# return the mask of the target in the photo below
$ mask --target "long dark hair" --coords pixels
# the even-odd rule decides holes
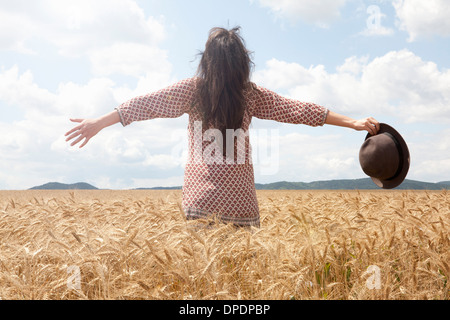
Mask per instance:
[[[246,49],[244,39],[239,35],[240,27],[236,27],[230,30],[222,28],[214,28],[210,30],[209,37],[206,43],[205,49],[201,54],[201,60],[198,67],[197,76],[200,78],[198,86],[199,100],[199,108],[203,116],[204,124],[209,127],[211,126],[220,130],[224,133],[226,129],[238,129],[241,127],[245,110],[245,97],[244,92],[250,85],[250,74],[253,63],[250,56],[252,54]]]

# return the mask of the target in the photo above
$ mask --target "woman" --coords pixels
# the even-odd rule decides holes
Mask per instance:
[[[259,212],[254,183],[254,176],[249,144],[238,143],[240,133],[247,133],[252,117],[294,124],[305,124],[311,126],[335,125],[359,130],[366,130],[373,135],[379,131],[379,123],[373,118],[357,120],[335,113],[321,106],[286,98],[250,82],[250,74],[252,61],[237,28],[231,29],[215,28],[211,30],[195,77],[181,81],[162,90],[132,99],[124,103],[112,112],[97,119],[70,119],[79,124],[67,133],[67,141],[73,140],[71,147],[81,142],[80,148],[84,147],[89,140],[104,128],[120,122],[125,127],[133,122],[157,118],[175,118],[187,113],[189,117],[188,131],[189,137],[189,157],[186,165],[183,189],[183,206],[187,219],[216,218],[225,223],[232,223],[239,226],[259,226],[260,222]],[[244,134],[244,138],[248,140],[248,134]]]

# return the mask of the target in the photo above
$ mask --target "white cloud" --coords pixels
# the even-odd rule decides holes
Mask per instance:
[[[266,69],[258,70],[253,74],[253,80],[257,82],[263,82],[267,86],[274,89],[284,89],[299,85],[305,85],[314,80],[315,68],[311,67],[308,69],[297,63],[291,63],[283,61],[280,61],[274,58],[266,62]]]
[[[114,74],[119,74],[137,77],[145,74],[154,73],[170,73],[171,66],[167,59],[167,53],[157,47],[134,43],[127,43],[116,43],[111,46],[97,49],[93,51],[89,58],[91,62],[94,74],[102,76],[108,76]]]
[[[108,76],[114,74],[124,75],[139,78],[155,72],[170,72],[171,66],[167,59],[167,53],[158,47],[159,43],[165,38],[165,29],[161,18],[147,17],[142,9],[133,0],[51,0],[31,1],[18,0],[0,4],[0,50],[13,50],[21,53],[36,54],[39,50],[39,46],[51,44],[56,47],[59,54],[65,57],[80,58],[87,58],[91,63],[94,76]]]
[[[8,170],[1,170],[5,179],[1,179],[0,184],[0,188],[5,187],[12,189],[21,189],[44,183],[41,178],[46,177],[47,181],[52,180],[54,176],[64,174],[68,169],[63,165],[68,159],[56,156],[52,149],[52,143],[64,134],[65,126],[65,119],[60,116],[53,116],[43,113],[39,113],[36,109],[29,112],[26,119],[9,123],[0,121],[0,135],[2,138],[0,141],[0,166]]]
[[[20,74],[18,66],[14,66],[9,69],[0,71],[0,100],[8,104],[10,108],[18,108],[24,113],[24,118],[33,119],[36,113],[44,116],[53,115],[63,115],[67,117],[74,117],[78,115],[86,117],[92,117],[112,109],[119,104],[114,97],[114,93],[113,89],[115,84],[110,79],[102,78],[96,78],[92,79],[85,85],[80,85],[70,82],[60,84],[55,94],[45,89],[40,87],[34,82],[34,78],[32,72],[28,70]]]
[[[447,0],[429,0],[425,1],[419,0],[396,0],[392,2],[395,9],[399,20],[399,28],[409,33],[409,41],[414,41],[420,38],[433,36],[436,35],[445,37],[450,36],[450,2]]]
[[[414,179],[419,180],[437,182],[449,179],[448,173],[450,172],[450,159],[448,150],[450,150],[450,129],[445,129],[432,133],[427,133],[414,128],[408,135],[409,142],[408,146],[411,154],[411,166],[410,171],[414,178]]]
[[[439,70],[435,63],[424,61],[409,50],[393,51],[369,61],[367,57],[358,58],[354,57],[349,58],[331,74],[321,65],[306,68],[296,63],[288,63],[274,59],[267,62],[265,69],[256,71],[253,78],[254,81],[275,90],[279,90],[301,100],[313,102],[327,106],[338,111],[360,116],[366,116],[375,114],[395,117],[404,122],[417,122],[450,123],[450,90],[450,70]]]
[[[21,14],[17,12],[9,12],[0,7],[0,50],[11,50],[16,51],[21,53],[32,54],[35,52],[29,48],[27,48],[25,43],[29,36],[29,34],[33,32],[33,25],[32,21]],[[16,1],[8,1],[12,3]],[[3,3],[1,6],[3,7]]]
[[[369,56],[357,57],[354,56],[347,58],[344,63],[336,68],[338,72],[338,73],[347,74],[353,74],[353,75],[357,76],[362,73],[363,69],[364,71],[364,66],[368,64],[369,60]]]
[[[292,22],[300,20],[323,27],[327,27],[329,24],[340,16],[340,10],[349,0],[318,0],[314,1],[302,0],[256,0],[263,7],[267,7],[277,16],[284,19],[287,19]]]
[[[310,135],[293,133],[280,137],[280,154],[284,154],[280,162],[280,175],[288,176],[290,181],[309,181],[326,180],[345,177],[348,178],[360,178],[363,174],[359,168],[358,151],[359,153],[358,145],[352,145],[343,141],[343,135],[320,134],[323,128],[315,128],[318,130],[316,135]],[[296,170],[292,170],[292,164],[295,164]],[[294,148],[291,146],[299,146]]]
[[[24,72],[23,74],[19,74],[19,67],[14,66],[8,70],[0,69],[0,100],[2,100],[13,107],[20,108],[21,110],[32,109],[38,109],[44,112],[50,112],[55,104],[54,96],[48,90],[41,88],[37,85],[34,82],[33,74],[29,71]]]
[[[171,169],[175,168],[180,167],[181,164],[180,159],[174,158],[173,156],[164,154],[159,154],[157,155],[148,155],[143,163],[143,165],[148,166],[153,166],[162,169]]]
[[[133,0],[47,0],[35,1],[17,0],[8,2],[2,2],[0,6],[1,17],[6,18],[0,20],[0,30],[5,30],[0,33],[0,43],[8,43],[7,48],[23,48],[29,39],[38,38],[51,43],[58,47],[61,54],[69,56],[80,56],[94,48],[101,48],[119,42],[131,42],[152,45],[159,43],[165,36],[164,28],[161,22],[152,17],[146,17],[142,9]]]
[[[94,79],[84,86],[69,83],[60,85],[56,93],[51,92],[38,86],[34,81],[32,73],[28,70],[21,74],[15,66],[7,70],[1,69],[0,74],[0,102],[6,103],[7,108],[19,108],[23,117],[14,121],[9,122],[7,109],[4,110],[0,123],[0,142],[1,166],[8,169],[8,175],[15,177],[15,182],[9,186],[11,188],[20,186],[24,187],[39,180],[41,176],[52,176],[55,171],[63,172],[61,165],[68,157],[74,157],[74,151],[65,143],[62,135],[74,125],[69,122],[69,118],[83,115],[89,117],[99,115],[107,109],[111,110],[118,103],[113,99],[112,90],[112,82],[105,79]],[[92,152],[86,154],[86,159],[92,156]]]
[[[108,78],[95,78],[82,85],[70,82],[60,84],[54,93],[40,87],[35,83],[31,71],[19,72],[17,66],[0,71],[0,103],[6,102],[7,108],[20,108],[23,118],[13,122],[2,117],[0,121],[0,166],[9,170],[1,175],[0,188],[17,189],[26,188],[52,181],[71,182],[86,181],[102,188],[115,187],[134,187],[127,172],[131,171],[144,179],[151,177],[154,170],[178,175],[184,164],[187,143],[186,132],[187,118],[183,117],[176,119],[156,119],[150,122],[138,122],[127,128],[117,125],[104,130],[90,141],[83,150],[71,146],[65,140],[64,133],[77,125],[70,122],[69,118],[89,118],[96,117],[111,111],[123,101],[116,98],[125,92],[129,94],[137,91],[118,86]],[[110,173],[110,179],[104,179]]]
[[[359,35],[368,36],[389,36],[394,34],[394,30],[392,28],[388,28],[383,26],[380,26],[376,28],[368,28],[359,33],[361,34]]]
[[[115,86],[114,82],[106,78],[93,78],[85,85],[80,85],[72,82],[62,83],[59,85],[56,95],[56,107],[60,114],[74,118],[83,117],[95,117],[105,113],[113,109],[118,103],[114,96],[114,90]]]

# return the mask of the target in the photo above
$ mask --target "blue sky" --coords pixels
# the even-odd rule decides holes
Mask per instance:
[[[92,118],[108,112],[132,97],[162,88],[176,81],[193,76],[198,63],[197,53],[203,49],[209,30],[214,26],[227,27],[241,26],[248,49],[252,51],[255,65],[251,78],[259,84],[286,96],[323,105],[335,111],[357,119],[371,116],[396,128],[405,138],[411,152],[411,167],[407,178],[433,182],[450,180],[450,53],[450,2],[443,0],[420,1],[416,0],[318,0],[314,1],[294,0],[205,1],[83,0],[0,0],[0,182],[0,189],[25,189],[51,181],[70,183],[86,181],[100,188],[117,189],[181,185],[183,181],[183,166],[186,153],[186,136],[187,115],[177,119],[160,119],[137,123],[125,128],[119,125],[105,129],[83,149],[70,148],[62,135],[72,127],[69,117]],[[251,134],[254,151],[255,180],[261,183],[280,181],[309,181],[366,177],[359,166],[358,153],[365,136],[363,132],[329,126],[314,128],[254,119]]]

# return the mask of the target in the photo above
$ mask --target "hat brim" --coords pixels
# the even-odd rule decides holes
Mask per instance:
[[[410,164],[410,155],[409,150],[405,141],[403,138],[395,129],[388,125],[380,122],[380,129],[377,134],[389,133],[396,139],[402,151],[403,160],[402,163],[402,167],[397,175],[393,179],[384,180],[372,177],[371,178],[375,184],[381,188],[386,189],[392,189],[397,187],[403,182],[406,177],[409,170]],[[373,136],[369,133],[364,140],[366,140]]]

